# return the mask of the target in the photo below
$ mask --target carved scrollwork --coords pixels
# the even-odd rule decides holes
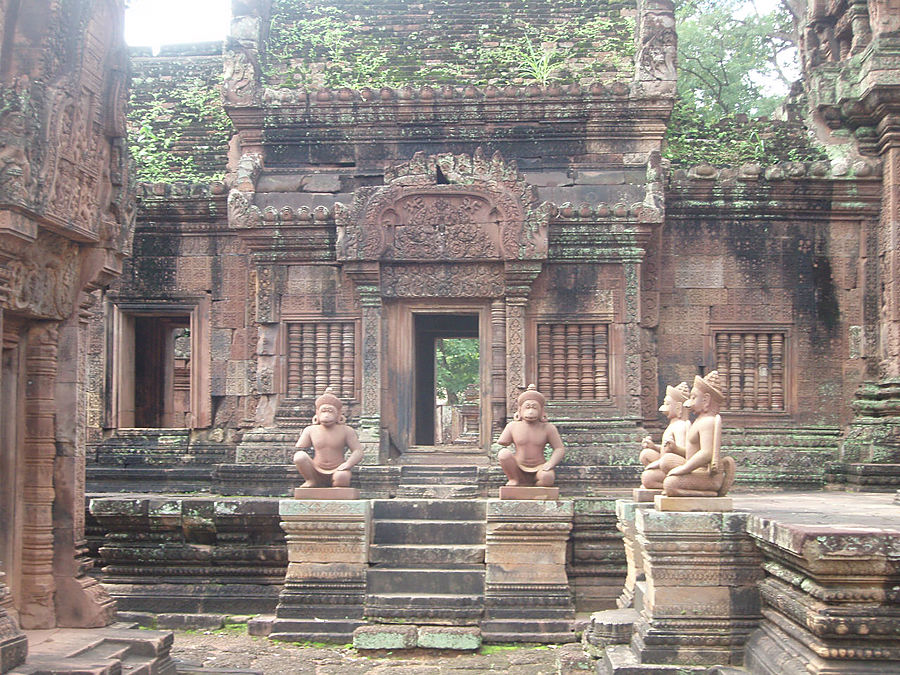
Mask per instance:
[[[502,267],[488,264],[462,265],[415,264],[401,267],[385,266],[382,270],[382,292],[385,297],[501,297],[505,289]]]
[[[419,152],[409,162],[387,170],[385,187],[359,190],[352,205],[336,207],[336,222],[338,226],[338,258],[344,260],[496,260],[545,259],[547,254],[547,228],[550,214],[547,205],[538,203],[534,189],[524,181],[513,162],[506,163],[498,153],[489,159],[479,150],[473,156],[448,154],[427,156]]]

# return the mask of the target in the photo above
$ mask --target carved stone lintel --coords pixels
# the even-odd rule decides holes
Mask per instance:
[[[408,162],[386,171],[385,187],[356,190],[353,205],[336,205],[335,214],[338,231],[337,254],[339,260],[520,260],[543,259],[547,257],[549,210],[547,204],[538,204],[534,189],[526,183],[514,164],[496,154],[489,160],[480,149],[472,155],[425,155],[419,152]]]

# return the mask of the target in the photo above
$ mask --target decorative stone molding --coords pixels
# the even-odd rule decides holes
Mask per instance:
[[[371,502],[367,500],[296,500],[281,500],[279,510],[288,545],[288,568],[283,591],[280,596],[270,638],[282,640],[312,640],[345,641],[352,639],[353,631],[363,624],[371,524]]]
[[[744,644],[760,620],[760,602],[756,584],[762,578],[761,557],[744,531],[747,513],[727,512],[706,513],[668,512],[647,509],[635,511],[635,538],[643,553],[646,587],[643,597],[643,606],[632,643],[642,663],[698,665],[707,664],[742,664]]]
[[[565,564],[568,535],[572,527],[573,502],[500,500],[490,498],[487,503],[487,520],[485,558],[485,612],[481,627],[483,636],[494,641],[516,641],[573,642],[572,623],[574,616]]]
[[[337,254],[339,260],[449,260],[458,261],[544,259],[547,255],[548,204],[538,204],[535,191],[518,172],[515,162],[507,162],[497,153],[490,159],[479,149],[472,155],[427,155],[418,152],[410,161],[385,171],[385,187],[358,190],[352,205],[335,204],[335,217],[338,230]]]
[[[882,673],[900,669],[900,638],[896,629],[900,619],[897,592],[900,575],[897,562],[900,557],[900,530],[784,523],[754,515],[748,519],[747,531],[762,551],[766,575],[760,586],[764,621],[748,642],[746,664],[753,672],[790,675],[829,673]]]

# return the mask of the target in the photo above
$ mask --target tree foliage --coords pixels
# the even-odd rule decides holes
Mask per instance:
[[[699,117],[709,120],[741,113],[753,115],[769,115],[779,103],[790,85],[791,76],[784,70],[794,51],[793,20],[786,4],[768,12],[758,12],[754,0],[681,0],[675,10],[679,42],[678,57],[678,96],[683,106],[693,109]],[[773,85],[782,84],[783,93],[770,93]]]
[[[435,350],[436,358],[436,383],[438,396],[446,398],[449,404],[459,404],[467,387],[473,384],[477,385],[479,381],[479,353],[478,340],[474,338],[442,338],[436,340]]]

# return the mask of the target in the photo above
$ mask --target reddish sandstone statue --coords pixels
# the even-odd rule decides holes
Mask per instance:
[[[296,444],[299,449],[294,456],[293,461],[297,469],[306,479],[301,488],[322,487],[349,487],[351,478],[351,468],[360,462],[363,456],[363,451],[355,431],[347,425],[341,413],[343,403],[328,389],[323,395],[316,399],[316,414],[313,418],[312,424],[304,429]],[[314,456],[310,457],[305,449],[314,448]],[[345,460],[345,452],[348,448],[351,454]]]
[[[513,421],[506,426],[497,442],[504,446],[515,445],[514,451],[505,446],[498,454],[499,464],[508,478],[507,486],[531,486],[548,487],[553,486],[555,479],[554,467],[563,459],[565,449],[558,431],[554,425],[548,422],[544,412],[547,399],[531,385],[517,399],[518,409]],[[545,460],[544,449],[549,444],[553,451],[549,459]]]
[[[684,462],[687,434],[690,427],[689,411],[684,404],[690,396],[690,388],[686,382],[682,382],[675,387],[668,386],[664,400],[658,411],[667,415],[669,424],[663,433],[660,445],[655,444],[649,436],[643,438],[640,460],[645,467],[641,480],[643,487],[649,489],[661,489],[663,481],[668,471]]]
[[[722,421],[719,412],[724,399],[717,371],[712,371],[703,378],[695,377],[689,400],[683,405],[694,412],[695,418],[687,433],[685,458],[682,463],[668,471],[662,485],[664,494],[673,497],[711,497],[724,496],[734,482],[736,467],[733,458],[721,456]]]

